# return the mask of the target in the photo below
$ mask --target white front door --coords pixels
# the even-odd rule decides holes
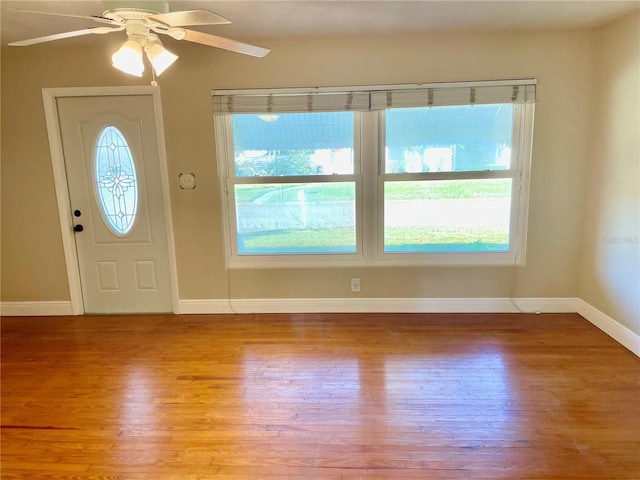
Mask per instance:
[[[173,311],[172,289],[157,130],[152,95],[124,95],[118,96],[58,97],[56,101],[73,224],[84,308],[85,313],[148,313]]]

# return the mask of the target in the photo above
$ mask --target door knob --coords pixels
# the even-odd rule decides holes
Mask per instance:
[[[77,225],[75,225],[73,229],[74,232],[82,232],[83,230],[83,225],[79,224]]]

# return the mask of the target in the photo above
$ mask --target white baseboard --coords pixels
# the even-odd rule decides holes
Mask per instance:
[[[179,314],[267,313],[327,313],[331,312],[352,313],[390,312],[407,313],[513,313],[524,312],[529,313],[576,312],[576,298],[520,298],[516,299],[502,298],[304,298],[294,299],[195,299],[179,300]],[[70,301],[47,301],[43,302],[1,302],[0,307],[0,315],[5,316],[24,316],[73,315]]]
[[[561,313],[576,312],[576,298],[521,298],[517,299],[501,298],[302,298],[294,299],[234,299],[228,300],[210,299],[180,300],[179,305],[179,312],[185,314],[257,313],[328,313],[332,312],[349,313],[395,312],[402,313],[516,313],[520,312],[533,313]]]
[[[71,302],[69,301],[34,301],[30,302],[4,302],[0,303],[0,316],[50,316],[71,315],[73,314]]]
[[[188,300],[179,300],[178,307],[178,314],[219,314],[234,313],[229,300],[225,299],[190,299]]]
[[[640,336],[621,324],[611,317],[581,299],[577,299],[576,304],[576,309],[577,313],[586,319],[598,328],[618,342],[636,355],[640,357]]]

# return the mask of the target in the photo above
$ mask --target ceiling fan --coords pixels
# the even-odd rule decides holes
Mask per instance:
[[[104,4],[107,9],[101,15],[85,16],[24,10],[18,10],[27,13],[86,19],[109,26],[100,26],[12,42],[9,46],[25,46],[84,35],[95,34],[105,34],[124,30],[129,38],[112,57],[113,65],[122,71],[140,77],[144,71],[143,52],[145,52],[155,74],[159,75],[179,57],[164,48],[157,34],[166,35],[176,40],[184,40],[262,58],[269,53],[269,49],[210,34],[184,28],[186,26],[218,25],[232,23],[227,19],[207,10],[195,10],[170,12],[166,1],[147,0],[143,1],[124,1],[104,0]]]

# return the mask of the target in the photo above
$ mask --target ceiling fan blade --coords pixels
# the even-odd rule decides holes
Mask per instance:
[[[189,41],[223,49],[239,53],[241,53],[257,57],[265,57],[271,50],[265,48],[244,43],[230,39],[193,30],[179,29],[185,32],[183,39]],[[169,30],[169,34],[171,35],[171,30]]]
[[[121,27],[114,28],[100,27],[96,27],[73,31],[56,34],[13,42],[8,44],[10,46],[25,46],[57,40],[96,33],[101,34],[109,33],[113,31],[119,31],[124,29],[124,26]]]
[[[99,16],[85,16],[66,14],[47,12],[35,11],[20,9],[15,9],[11,8],[11,10],[17,11],[22,13],[43,15],[64,17],[91,20],[96,22],[110,24],[115,25],[119,25],[120,23],[111,19],[106,18]]]
[[[170,27],[175,26],[200,25],[208,25],[227,24],[232,23],[227,19],[207,10],[192,10],[190,11],[180,11],[158,14],[150,16],[149,19],[163,24]]]

